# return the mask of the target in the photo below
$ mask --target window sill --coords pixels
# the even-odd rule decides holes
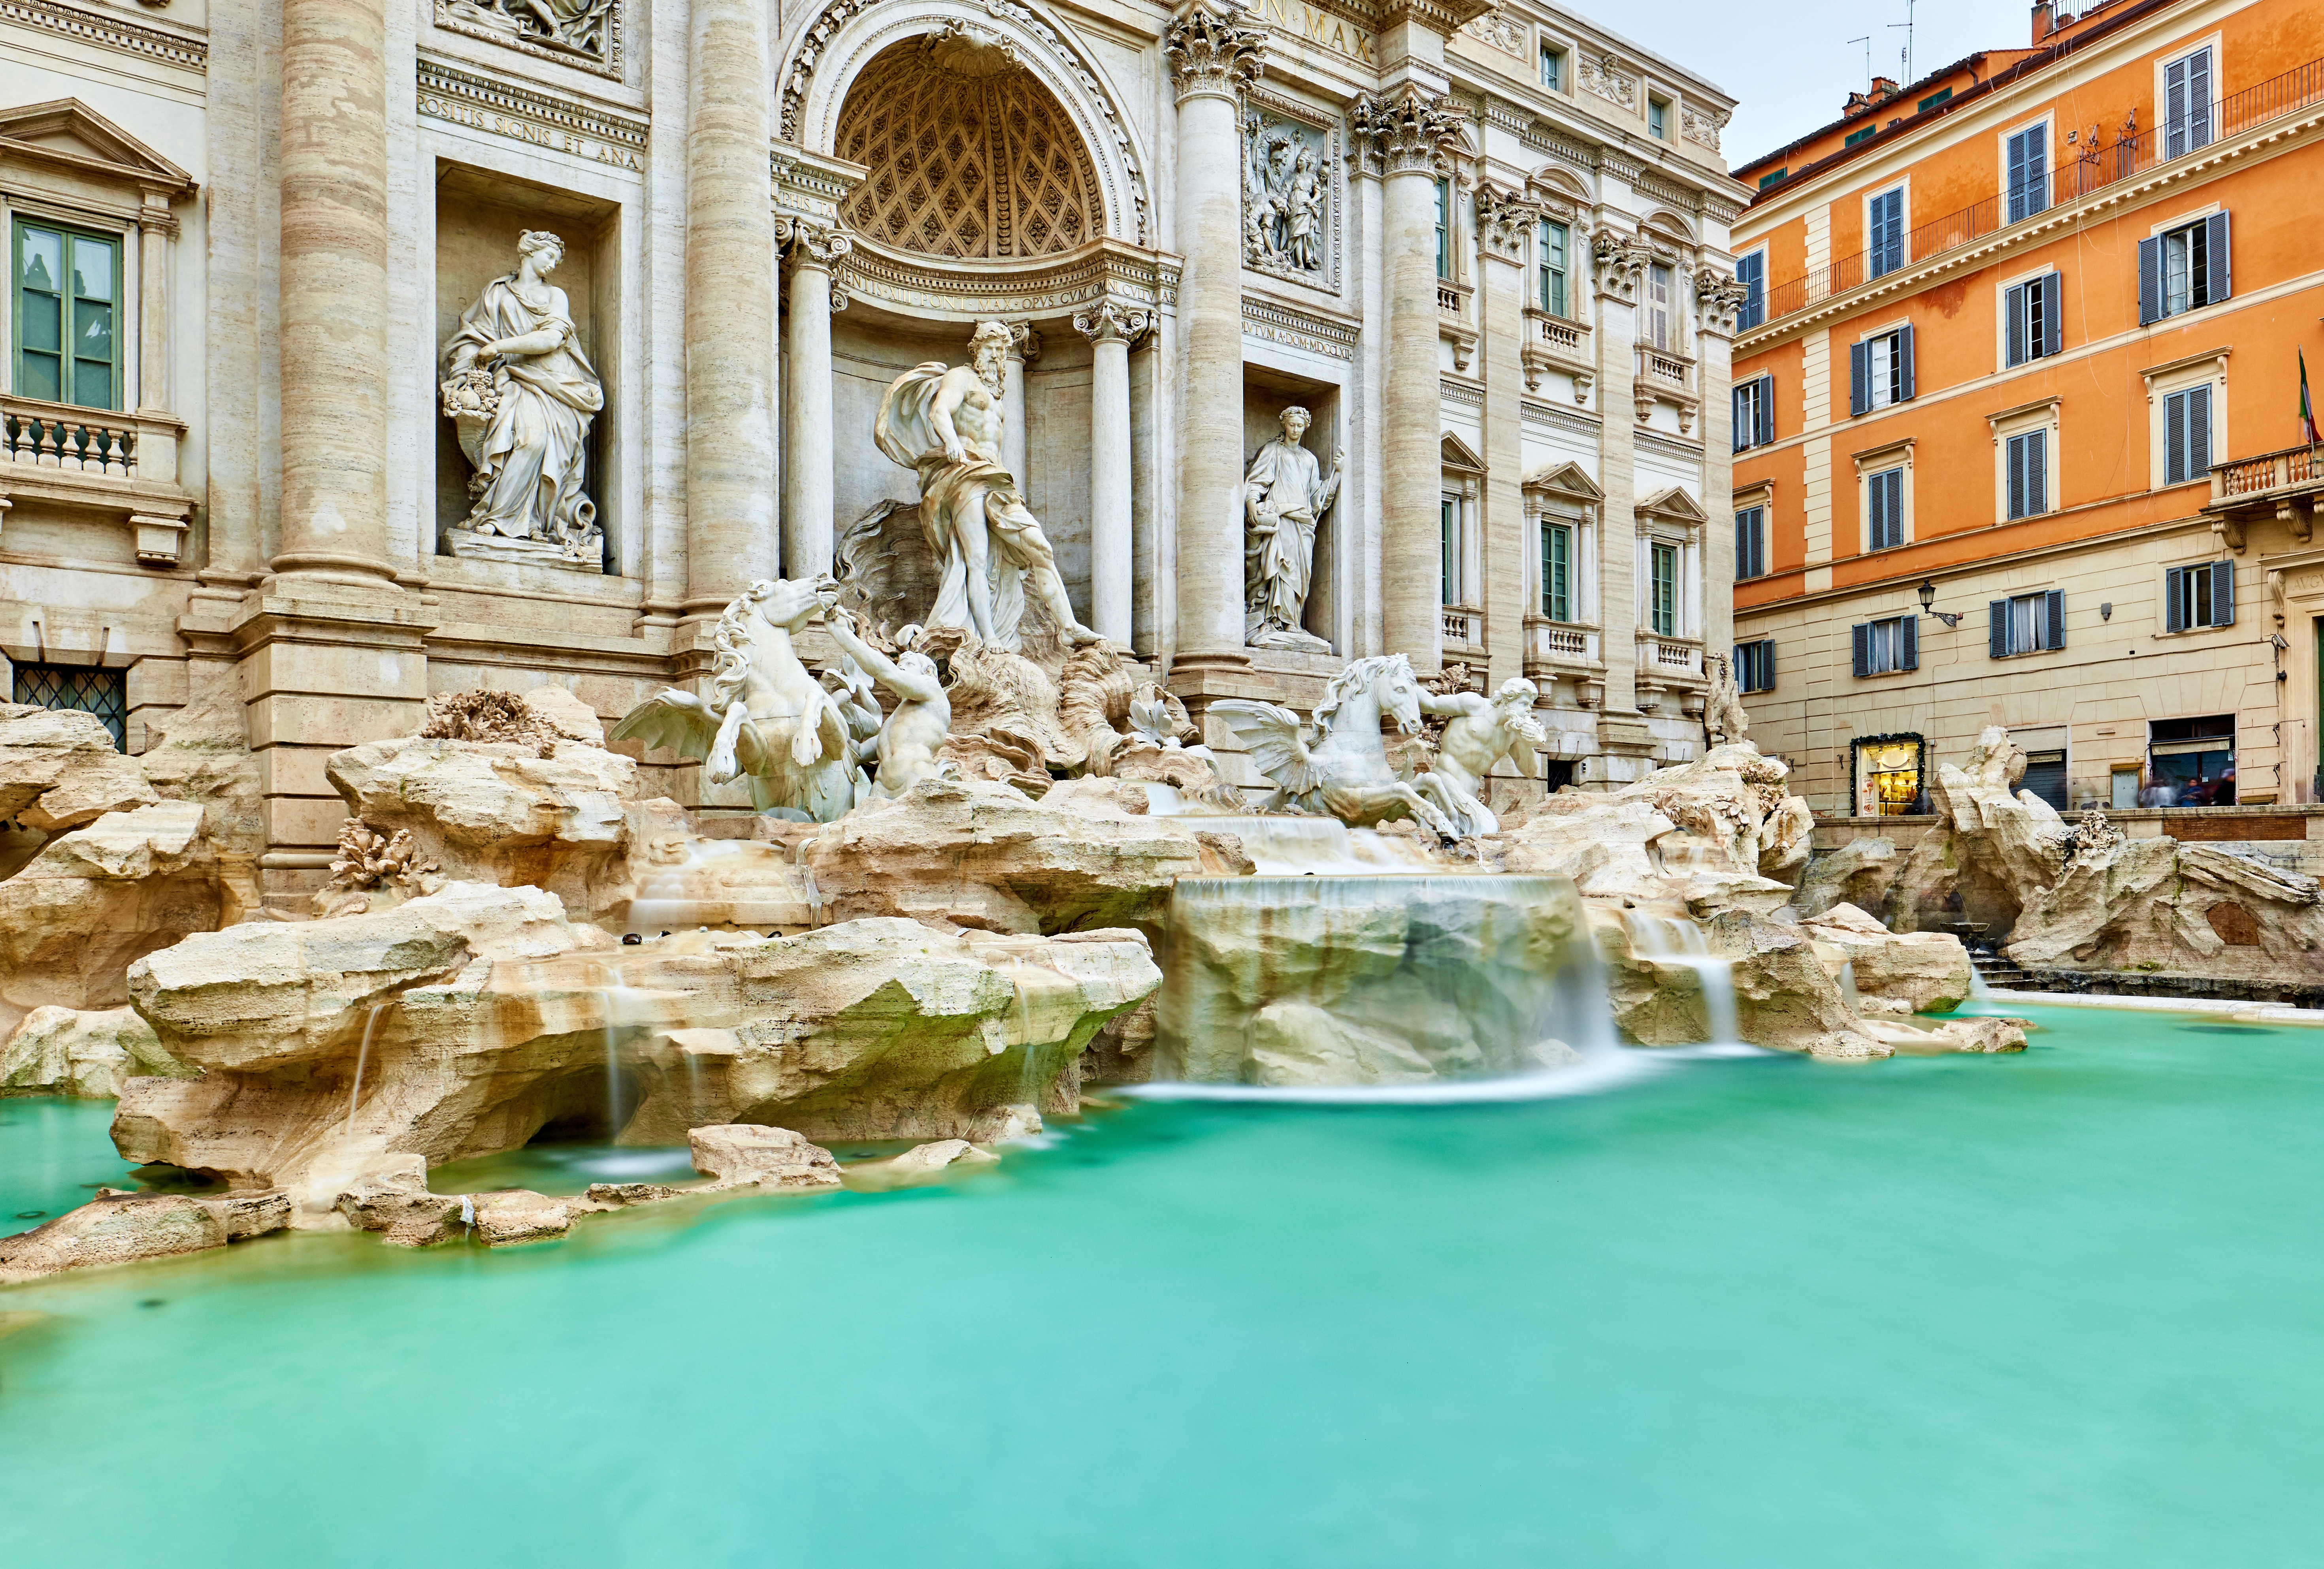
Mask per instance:
[[[1911,669],[1870,672],[1859,676],[1852,675],[1852,679],[1875,680],[1894,677],[1916,675],[1919,671],[1916,667]]]

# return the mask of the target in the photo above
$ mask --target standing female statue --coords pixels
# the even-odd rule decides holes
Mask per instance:
[[[563,242],[553,233],[527,230],[520,238],[517,270],[487,284],[445,346],[444,411],[454,420],[462,448],[475,470],[469,485],[473,510],[451,538],[453,554],[557,561],[596,569],[604,545],[595,505],[582,492],[587,431],[604,401],[602,383],[581,349],[566,294],[546,280],[563,257]]]

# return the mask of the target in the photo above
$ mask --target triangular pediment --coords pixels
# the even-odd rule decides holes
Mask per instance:
[[[1525,479],[1522,489],[1528,494],[1549,494],[1592,504],[1603,502],[1603,492],[1577,461],[1568,460],[1536,472]]]
[[[196,186],[190,175],[153,149],[78,99],[68,98],[0,110],[0,155],[78,170],[86,173],[121,180],[175,194],[189,193]]]
[[[1668,521],[1691,525],[1702,525],[1709,522],[1709,516],[1700,504],[1682,487],[1672,486],[1636,504],[1634,511],[1637,516],[1658,518]]]
[[[1442,466],[1448,470],[1481,475],[1487,471],[1481,457],[1455,433],[1446,432],[1442,435],[1440,446]]]

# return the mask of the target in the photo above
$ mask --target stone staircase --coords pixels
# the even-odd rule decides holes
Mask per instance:
[[[2025,971],[2011,960],[1995,951],[1972,949],[1969,955],[1973,965],[1985,984],[1996,990],[2024,990],[2038,989]]]

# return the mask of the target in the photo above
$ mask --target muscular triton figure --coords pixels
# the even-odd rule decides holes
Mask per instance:
[[[895,695],[899,705],[880,727],[875,747],[877,767],[869,798],[882,799],[897,797],[938,771],[938,755],[950,728],[951,708],[934,661],[922,652],[907,651],[893,660],[859,637],[849,613],[835,610],[826,617],[826,630],[855,663]]]

